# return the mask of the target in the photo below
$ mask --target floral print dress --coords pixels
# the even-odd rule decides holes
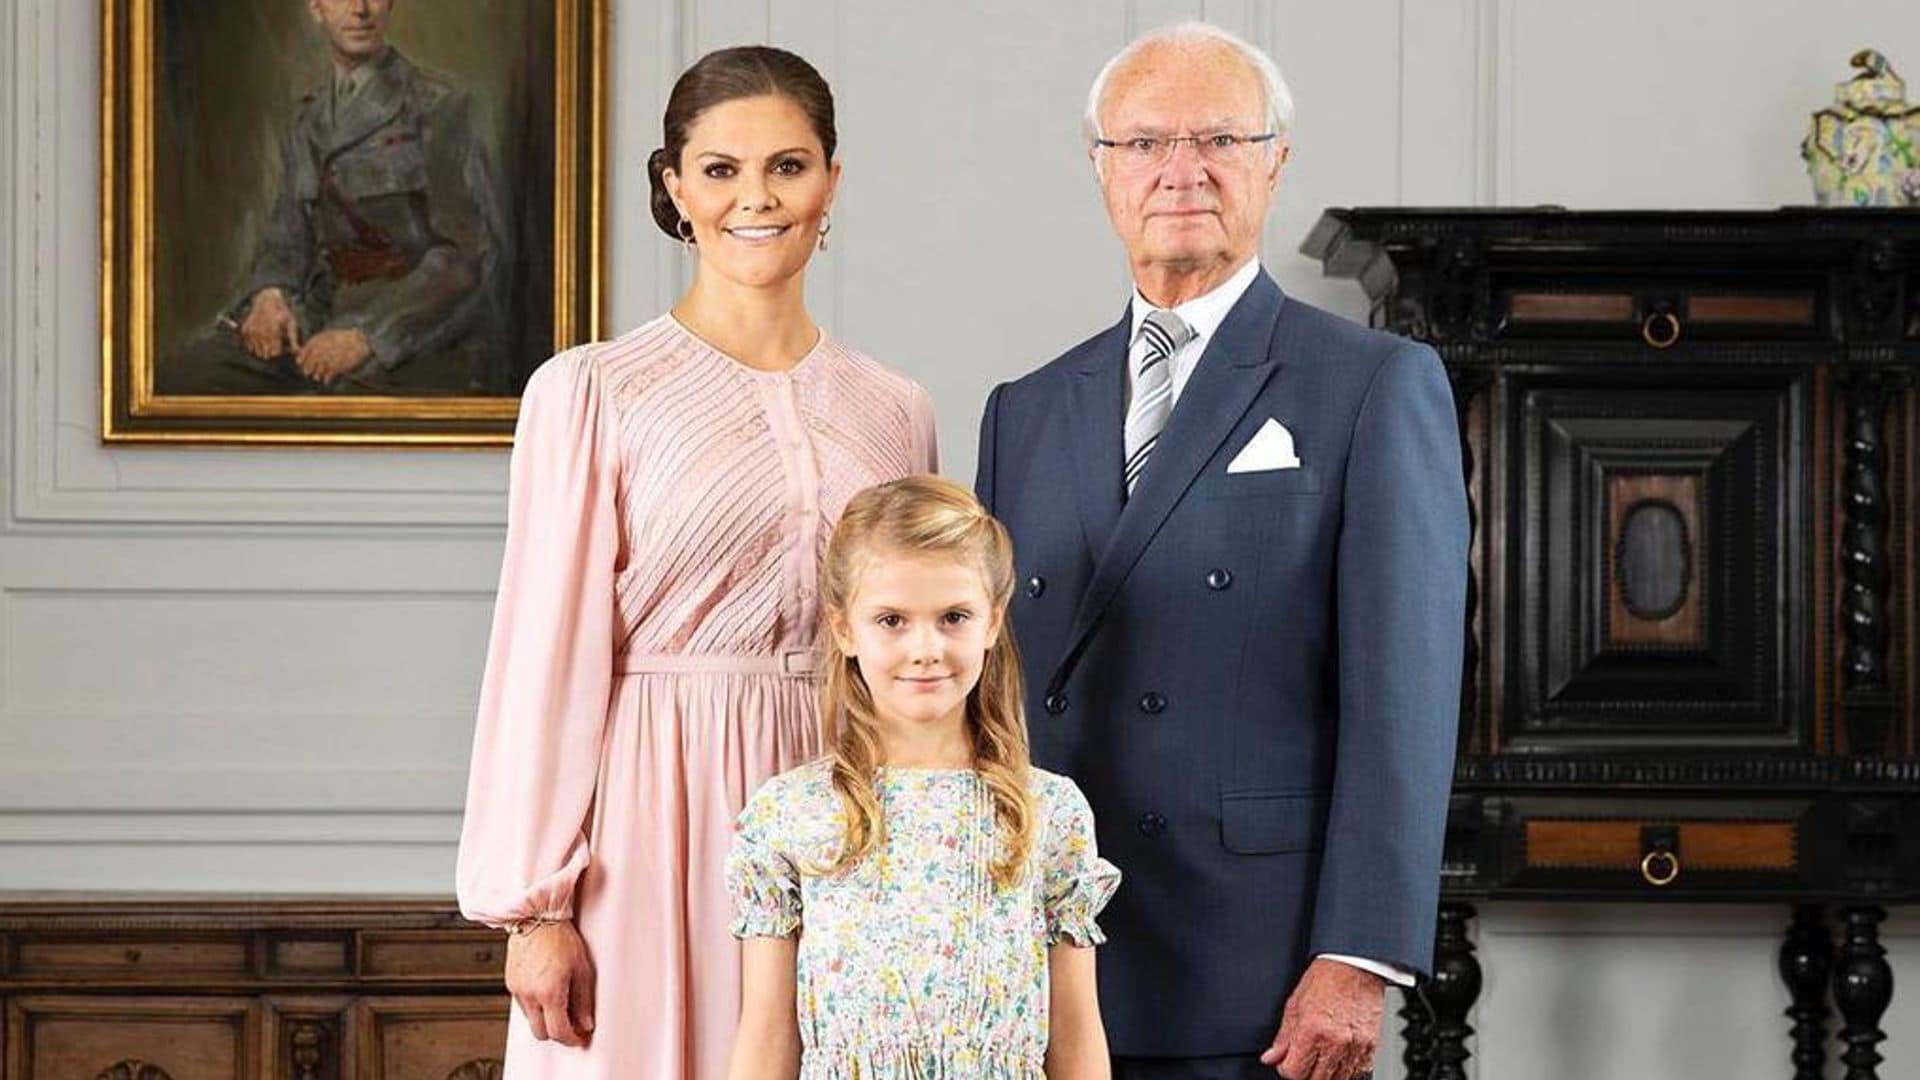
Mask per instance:
[[[840,850],[845,820],[823,759],[772,778],[747,802],[725,868],[737,915],[731,930],[738,938],[798,935],[797,1008],[803,1051],[800,1080],[1038,1080],[1043,1077],[1049,1018],[1048,946],[1064,941],[1090,947],[1106,940],[1094,920],[1119,883],[1120,871],[1097,855],[1091,809],[1071,779],[1031,769],[1037,823],[1027,872],[1008,889],[994,885],[988,867],[1000,850],[988,788],[972,769],[881,769],[876,782],[885,822],[885,844],[844,874],[822,876]]]

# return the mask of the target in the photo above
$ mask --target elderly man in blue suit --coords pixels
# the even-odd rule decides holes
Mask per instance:
[[[1361,327],[1285,296],[1257,262],[1259,236],[1289,152],[1290,97],[1274,63],[1251,45],[1206,24],[1184,24],[1135,41],[1100,72],[1088,100],[1090,151],[1110,217],[1130,260],[1136,290],[1119,321],[1035,372],[993,390],[983,416],[977,493],[1012,531],[1023,589],[1012,616],[1026,660],[1034,760],[1078,780],[1094,808],[1101,847],[1128,875],[1107,914],[1098,977],[1116,1077],[1349,1079],[1371,1070],[1388,981],[1407,985],[1432,962],[1439,868],[1461,678],[1468,525],[1453,399],[1439,359],[1428,347]]]

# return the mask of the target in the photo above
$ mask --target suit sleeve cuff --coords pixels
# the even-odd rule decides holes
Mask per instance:
[[[1341,954],[1325,953],[1319,955],[1316,959],[1324,958],[1352,966],[1373,974],[1391,983],[1404,987],[1412,987],[1416,982],[1414,973],[1397,965]]]

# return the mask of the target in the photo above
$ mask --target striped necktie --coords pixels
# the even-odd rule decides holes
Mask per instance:
[[[1155,309],[1145,317],[1133,342],[1132,357],[1134,376],[1131,401],[1125,421],[1124,436],[1125,461],[1124,478],[1127,493],[1131,495],[1172,409],[1171,356],[1195,337],[1195,330],[1171,310]]]

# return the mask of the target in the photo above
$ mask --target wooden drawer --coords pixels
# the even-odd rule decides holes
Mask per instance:
[[[237,998],[145,997],[100,998],[48,995],[9,999],[6,1012],[6,1076],[11,1080],[220,1080],[257,1076],[260,1012],[254,1001]]]
[[[13,947],[11,975],[25,979],[78,977],[105,982],[120,982],[193,978],[246,978],[251,972],[247,940],[239,935],[203,936],[175,932],[147,934],[21,935]]]
[[[1612,796],[1602,800],[1543,798],[1509,798],[1506,837],[1507,886],[1516,888],[1605,890],[1647,895],[1798,886],[1807,873],[1802,854],[1809,841],[1806,834],[1817,829],[1810,804],[1802,801],[1667,800],[1657,804]]]
[[[285,979],[343,979],[352,976],[353,945],[354,937],[351,933],[326,934],[306,933],[264,934],[264,973],[268,978]]]
[[[498,981],[503,975],[507,944],[505,934],[491,930],[452,930],[408,931],[369,931],[360,936],[360,974],[367,979],[406,981],[486,980]]]
[[[1494,338],[1598,339],[1664,350],[1689,343],[1746,339],[1771,341],[1816,340],[1828,337],[1823,285],[1813,281],[1717,280],[1712,278],[1636,279],[1583,278],[1555,275],[1536,280],[1511,280],[1494,287]]]

